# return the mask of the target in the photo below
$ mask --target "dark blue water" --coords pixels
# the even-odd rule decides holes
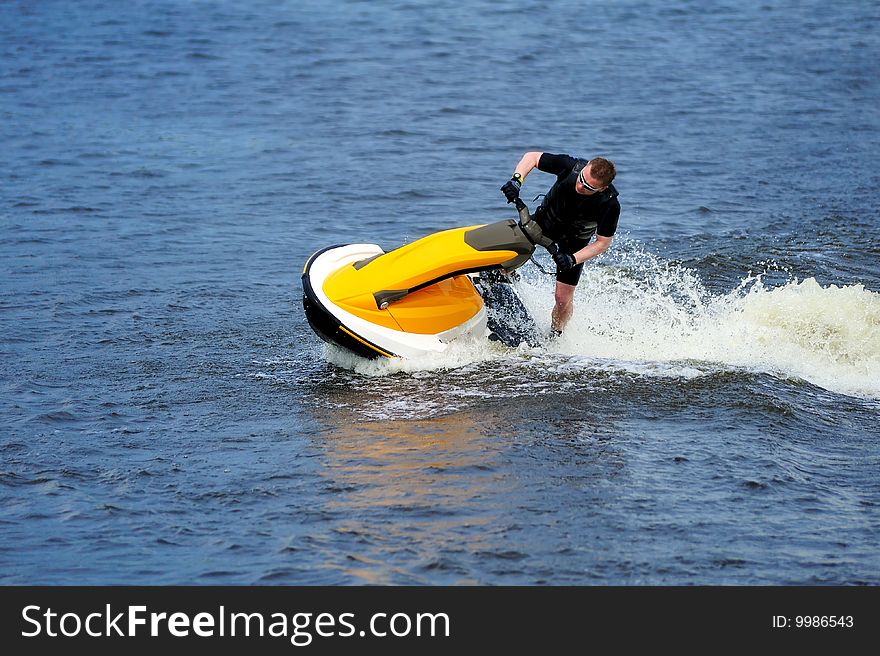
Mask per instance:
[[[765,2],[451,2],[195,2],[145,1],[0,3],[0,263],[0,582],[52,584],[165,583],[880,584],[880,236],[880,12],[874,2]],[[323,346],[301,315],[299,274],[307,256],[330,243],[366,241],[392,247],[440,229],[510,217],[499,188],[527,150],[606,156],[617,162],[623,212],[614,247],[585,271],[570,328],[554,347],[511,352],[484,344],[463,347],[431,361],[368,366]],[[520,293],[546,329],[553,284],[529,264]],[[523,196],[545,192],[552,179],[535,172]]]

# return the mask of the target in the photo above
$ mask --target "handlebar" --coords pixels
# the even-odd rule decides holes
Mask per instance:
[[[518,214],[518,222],[521,228],[529,240],[534,244],[546,247],[553,243],[552,240],[544,236],[540,226],[532,217],[526,205],[522,199],[518,197],[514,201]]]

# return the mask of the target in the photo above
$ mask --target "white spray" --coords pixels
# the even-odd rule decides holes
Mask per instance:
[[[765,288],[761,275],[749,275],[733,290],[724,294],[710,294],[694,271],[665,261],[642,250],[637,243],[624,241],[613,258],[587,264],[576,293],[574,315],[562,338],[546,349],[586,368],[618,368],[646,375],[692,376],[720,369],[741,368],[780,376],[800,378],[832,391],[868,398],[880,398],[880,295],[857,284],[844,286],[820,285],[814,278],[792,279],[781,287]],[[467,342],[426,359],[368,362],[329,348],[328,357],[335,363],[368,375],[443,369],[511,356],[510,352],[487,342]],[[553,298],[553,280],[527,265],[517,288],[541,328],[548,330]],[[534,350],[521,348],[519,353],[534,356]]]

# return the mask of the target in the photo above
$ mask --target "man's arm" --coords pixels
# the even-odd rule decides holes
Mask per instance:
[[[515,169],[515,173],[519,173],[523,180],[524,180],[529,173],[538,166],[539,161],[543,153],[541,152],[534,151],[525,153]]]
[[[577,265],[599,255],[607,250],[611,245],[613,238],[597,235],[594,241],[580,250],[573,254]]]

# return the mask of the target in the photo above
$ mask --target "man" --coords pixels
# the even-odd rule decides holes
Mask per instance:
[[[534,217],[545,235],[554,241],[548,249],[556,264],[555,304],[552,313],[552,331],[557,335],[561,334],[572,314],[574,292],[582,271],[584,262],[604,252],[610,247],[618,222],[620,210],[617,191],[612,184],[616,171],[614,164],[607,159],[597,158],[588,161],[561,154],[527,152],[519,162],[512,177],[501,189],[508,201],[513,202],[517,199],[524,180],[533,169],[557,175],[557,179],[535,212]],[[590,243],[594,233],[597,239]]]

